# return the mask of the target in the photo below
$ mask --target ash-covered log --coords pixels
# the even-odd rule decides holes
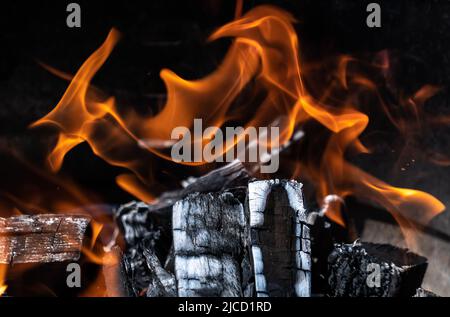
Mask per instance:
[[[301,184],[294,181],[278,180],[268,180],[250,182],[248,192],[248,203],[250,218],[252,254],[255,276],[256,292],[258,296],[294,296],[307,297],[311,295],[311,251],[310,228],[312,219],[304,207]]]
[[[189,195],[184,199],[177,202],[173,208],[173,240],[175,260],[175,274],[177,281],[178,296],[243,296],[243,287],[241,277],[241,266],[249,262],[243,260],[246,244],[246,220],[242,203],[229,192],[209,193],[205,194],[199,193]]]
[[[25,215],[7,218],[0,218],[0,263],[12,265],[22,263],[41,263],[71,261],[75,261],[79,260],[86,230],[90,222],[90,217],[79,215],[54,215],[44,214],[42,215]]]
[[[413,296],[421,285],[427,266],[427,259],[406,250],[398,248],[387,244],[376,244],[356,241],[354,244],[337,244],[328,259],[329,265],[329,295],[336,297],[409,297]]]

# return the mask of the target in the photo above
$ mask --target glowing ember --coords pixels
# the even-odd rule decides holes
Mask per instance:
[[[7,286],[5,283],[5,279],[7,271],[7,265],[1,264],[0,265],[0,296],[5,293],[6,289],[7,291]]]

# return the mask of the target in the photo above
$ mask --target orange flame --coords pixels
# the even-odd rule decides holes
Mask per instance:
[[[7,289],[7,285],[4,283],[7,281],[5,281],[7,269],[7,265],[3,264],[0,264],[0,297],[5,293]]]
[[[113,97],[104,98],[100,92],[91,86],[91,80],[106,60],[119,39],[119,33],[113,29],[99,49],[92,54],[79,69],[57,106],[45,117],[35,122],[32,127],[51,123],[59,129],[59,138],[48,158],[49,165],[55,172],[60,168],[67,153],[80,143],[87,142],[95,154],[110,164],[127,168],[132,174],[121,175],[116,179],[119,186],[142,200],[149,201],[155,199],[148,189],[152,181],[152,160],[155,156],[170,160],[163,148],[171,144],[170,135],[173,128],[180,126],[191,127],[195,118],[201,118],[207,125],[220,126],[236,116],[231,104],[251,81],[255,90],[264,93],[265,97],[260,103],[252,119],[246,122],[246,126],[268,126],[278,119],[281,133],[280,144],[286,143],[297,129],[309,121],[316,121],[329,131],[330,135],[323,151],[321,160],[309,161],[305,158],[300,159],[294,170],[316,185],[318,202],[322,203],[328,195],[344,196],[353,195],[383,206],[404,226],[409,224],[408,219],[426,222],[446,207],[433,196],[420,191],[393,187],[379,180],[346,161],[345,156],[348,152],[370,153],[358,138],[368,126],[369,117],[354,105],[360,92],[374,94],[380,106],[395,125],[402,131],[405,124],[392,114],[378,92],[376,84],[360,74],[350,74],[347,66],[357,60],[347,55],[340,59],[334,83],[322,89],[321,97],[316,98],[306,90],[298,51],[299,43],[293,24],[293,17],[281,9],[261,5],[241,17],[238,9],[236,20],[220,28],[210,36],[210,41],[230,36],[233,41],[221,65],[208,76],[197,80],[186,80],[165,68],[159,73],[167,88],[167,102],[159,113],[150,117],[138,116],[132,112],[120,113]],[[408,110],[418,119],[418,106],[437,91],[435,87],[427,86],[405,101]],[[346,91],[346,100],[336,105],[328,104],[337,88]],[[327,215],[339,224],[345,224],[335,203]],[[390,65],[385,53],[378,67],[384,70]]]

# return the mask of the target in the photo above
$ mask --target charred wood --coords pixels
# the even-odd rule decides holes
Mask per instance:
[[[257,181],[249,183],[248,202],[250,217],[252,255],[255,277],[256,292],[258,296],[296,296],[307,297],[311,295],[311,250],[310,227],[312,223],[312,219],[304,207],[301,184],[294,181],[276,180],[269,180],[265,181]]]
[[[246,223],[242,204],[229,192],[222,193],[192,194],[175,204],[173,210],[173,235],[175,262],[175,275],[177,280],[178,296],[242,296],[241,266],[243,261],[244,250],[246,245],[245,234]]]
[[[90,261],[83,251],[91,246],[92,231],[89,225],[92,218],[82,215],[40,214],[42,215],[24,215],[7,218],[0,218],[0,264],[6,267],[5,282],[8,286],[6,295],[11,296],[76,296],[88,290],[90,283],[99,275],[100,266]],[[78,278],[70,279],[71,282],[76,282],[77,287],[71,287],[69,283],[69,275],[76,273],[77,267],[82,273]]]
[[[151,251],[151,249],[144,250],[144,254],[150,273],[151,281],[147,289],[146,297],[173,297],[177,296],[177,292],[176,283],[174,275],[164,269],[155,253]]]
[[[22,263],[41,263],[71,261],[77,261],[80,257],[86,230],[90,222],[90,218],[86,216],[76,215],[47,215],[25,215],[7,218],[0,218],[0,263],[12,265]]]
[[[337,244],[328,259],[329,267],[329,292],[330,296],[345,297],[393,297],[402,296],[411,297],[416,293],[416,289],[420,287],[427,267],[427,261],[426,259],[407,250],[384,244],[377,244],[361,242],[356,241],[354,244]]]

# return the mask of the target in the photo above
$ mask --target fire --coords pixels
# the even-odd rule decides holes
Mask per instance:
[[[7,265],[1,264],[0,265],[0,297],[5,293],[7,289],[7,285],[4,283],[7,281],[5,281],[7,270]]]
[[[197,80],[186,80],[169,70],[163,69],[160,74],[167,88],[167,102],[158,114],[146,117],[137,115],[131,111],[120,111],[113,97],[106,97],[91,85],[91,80],[107,59],[120,37],[119,32],[113,28],[104,42],[84,63],[73,78],[61,100],[49,114],[36,122],[31,126],[54,125],[59,131],[59,137],[48,158],[49,165],[53,171],[59,170],[67,153],[80,143],[87,142],[95,154],[110,164],[128,169],[132,173],[117,176],[117,185],[143,201],[152,201],[155,195],[149,191],[150,185],[154,182],[152,168],[155,156],[167,160],[171,159],[166,150],[171,144],[170,133],[176,126],[192,126],[194,119],[199,118],[210,125],[221,126],[231,119],[239,116],[231,104],[239,94],[252,81],[253,88],[266,96],[258,106],[253,117],[246,122],[246,126],[270,126],[276,119],[280,128],[280,144],[288,142],[294,132],[310,121],[319,122],[330,134],[320,160],[301,158],[295,165],[294,171],[316,185],[318,203],[323,204],[326,197],[336,195],[342,198],[352,195],[380,205],[389,210],[402,226],[409,224],[408,218],[424,224],[446,207],[434,197],[421,191],[393,187],[374,177],[348,162],[345,157],[347,153],[370,153],[359,138],[369,124],[369,117],[353,103],[361,93],[371,93],[377,98],[380,107],[399,130],[405,131],[407,124],[392,113],[378,93],[376,84],[361,74],[352,74],[348,69],[350,64],[357,62],[355,58],[348,56],[342,57],[337,64],[335,79],[329,86],[323,87],[321,95],[317,96],[310,94],[304,83],[305,76],[300,63],[298,38],[293,26],[294,18],[283,10],[269,6],[260,6],[241,16],[239,8],[236,13],[236,20],[220,28],[210,36],[211,41],[230,36],[233,40],[221,65],[209,75]],[[419,120],[420,105],[437,92],[438,88],[426,85],[413,96],[404,100],[405,110]],[[330,204],[327,215],[336,222],[345,225],[337,204]],[[336,105],[328,103],[338,90],[347,92],[345,100]],[[389,61],[386,51],[381,56],[381,62],[374,66],[385,72],[389,67]]]

